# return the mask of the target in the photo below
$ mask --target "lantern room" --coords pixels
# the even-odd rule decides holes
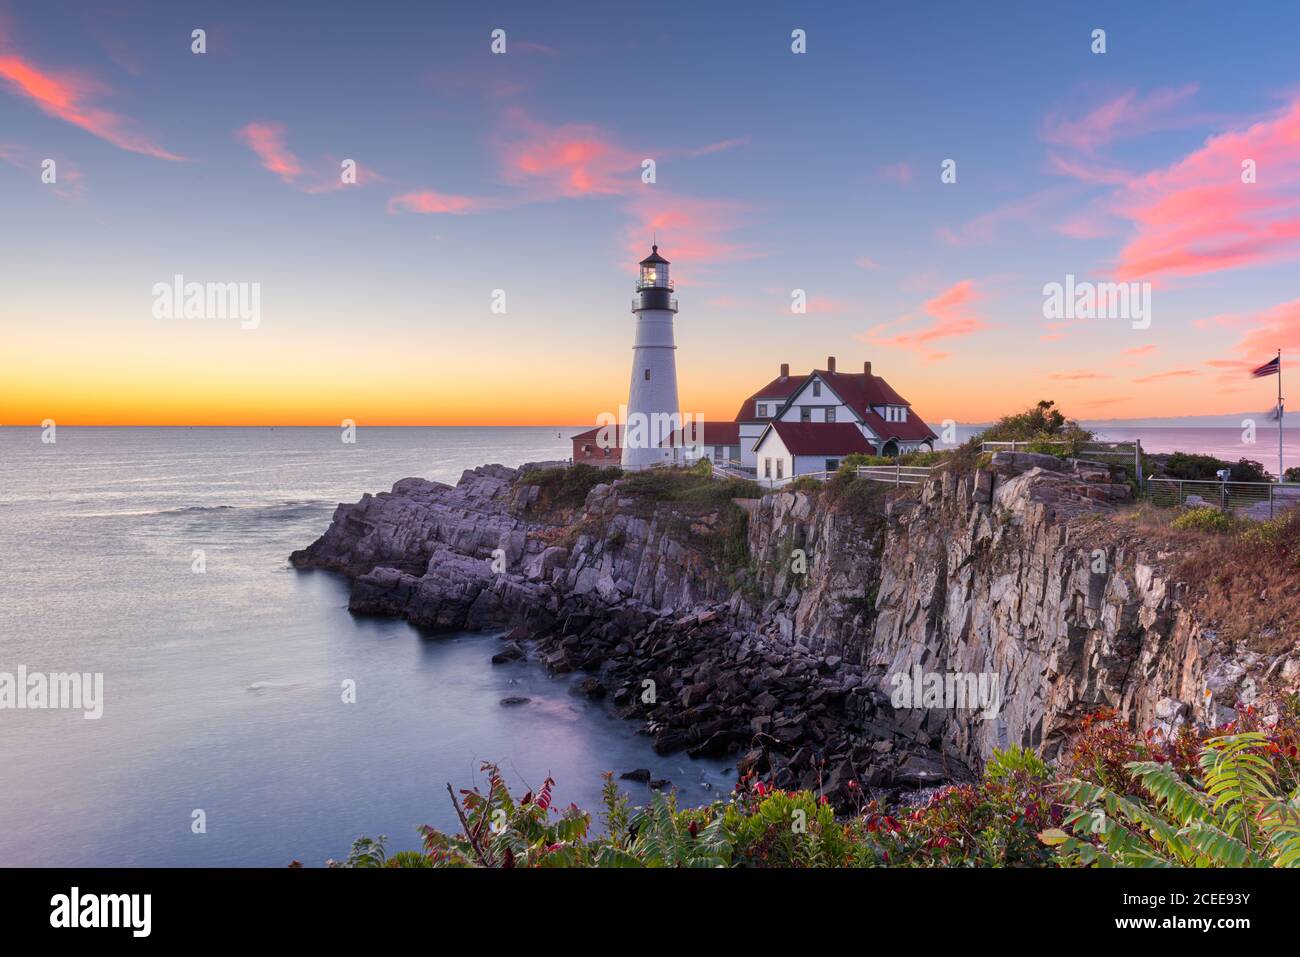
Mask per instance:
[[[641,290],[652,288],[672,289],[672,284],[669,278],[669,261],[658,254],[658,246],[653,245],[651,254],[640,262],[640,273],[637,288]]]

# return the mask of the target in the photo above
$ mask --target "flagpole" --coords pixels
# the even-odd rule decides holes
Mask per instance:
[[[1278,483],[1284,481],[1285,475],[1283,453],[1283,424],[1284,410],[1281,380],[1281,349],[1279,348],[1277,353],[1278,373],[1278,406],[1277,404],[1279,443],[1279,462]]]

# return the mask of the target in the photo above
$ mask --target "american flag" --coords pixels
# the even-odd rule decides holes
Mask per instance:
[[[1252,372],[1252,377],[1263,377],[1276,374],[1280,374],[1280,354],[1259,367],[1255,368]]]

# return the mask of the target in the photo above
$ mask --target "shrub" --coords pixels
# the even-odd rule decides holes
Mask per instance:
[[[1191,530],[1216,533],[1227,533],[1236,531],[1241,521],[1228,512],[1215,506],[1204,505],[1189,508],[1172,521],[1171,526],[1178,529]]]
[[[1040,400],[1035,406],[1017,414],[1004,416],[996,423],[972,439],[975,445],[988,441],[1028,441],[1053,439],[1070,441],[1072,449],[1094,438],[1092,432],[1081,427],[1076,421],[1068,419],[1051,400]]]
[[[536,486],[540,489],[538,499],[530,510],[540,512],[562,509],[570,509],[582,506],[589,492],[598,484],[613,481],[624,474],[618,468],[600,468],[582,463],[573,465],[529,470],[519,477],[516,484]]]
[[[1286,469],[1283,480],[1289,482],[1300,482],[1300,466],[1297,466]]]
[[[821,481],[808,475],[804,475],[795,479],[784,487],[784,491],[790,491],[803,492],[813,494],[820,494],[822,490],[823,486]]]
[[[1261,463],[1243,458],[1236,463],[1230,466],[1230,481],[1239,482],[1271,482],[1274,478],[1264,467]]]
[[[1217,471],[1229,467],[1227,463],[1213,456],[1193,453],[1174,452],[1165,460],[1164,469],[1165,474],[1171,477],[1187,480],[1215,480]]]

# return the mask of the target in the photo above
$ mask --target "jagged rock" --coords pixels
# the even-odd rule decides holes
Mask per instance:
[[[646,783],[650,781],[651,773],[649,769],[636,769],[626,772],[620,775],[620,779]]]
[[[690,523],[712,535],[717,515],[677,513],[673,502],[650,502],[626,492],[623,479],[594,487],[578,514],[548,519],[533,515],[539,489],[518,482],[522,471],[492,465],[467,471],[455,487],[412,478],[338,509],[321,539],[290,557],[295,567],[339,570],[351,579],[350,609],[358,613],[399,616],[433,630],[512,628],[494,661],[519,659],[528,640],[534,657],[553,673],[588,672],[573,690],[593,697],[609,693],[620,717],[642,722],[659,754],[718,755],[743,751],[736,770],[770,777],[780,787],[811,781],[837,802],[854,803],[847,782],[866,788],[923,788],[966,777],[997,747],[1022,743],[1054,758],[1087,712],[1105,704],[1143,728],[1226,717],[1247,685],[1293,690],[1300,681],[1300,657],[1287,652],[1265,657],[1222,646],[1209,623],[1193,620],[1167,570],[1171,555],[1111,528],[1107,519],[1130,491],[1101,464],[1017,452],[994,455],[993,467],[963,474],[944,469],[910,493],[902,489],[875,511],[835,507],[805,492],[779,492],[746,503],[751,569],[729,573],[691,543]],[[997,700],[986,707],[894,707],[895,677],[923,672],[997,676]]]
[[[501,651],[493,655],[491,659],[493,664],[499,664],[521,660],[525,657],[525,650],[516,642],[512,641],[505,646]]]

